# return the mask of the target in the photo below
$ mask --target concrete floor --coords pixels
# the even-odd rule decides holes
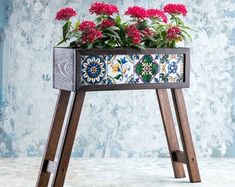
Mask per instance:
[[[235,187],[235,159],[199,159],[199,165],[201,173],[202,183],[195,183],[193,184],[189,183],[188,178],[180,179],[174,179],[170,161],[170,159],[163,158],[153,159],[109,159],[99,159],[95,158],[83,159],[71,159],[69,168],[64,187],[190,187]],[[0,159],[0,187],[34,187],[37,176],[37,174],[41,160],[38,158],[27,158],[25,159],[22,158],[18,159]]]

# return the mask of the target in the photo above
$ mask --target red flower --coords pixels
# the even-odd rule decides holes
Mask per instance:
[[[118,8],[114,5],[109,4],[102,2],[95,2],[97,3],[93,3],[90,8],[90,10],[89,8],[90,13],[98,15],[108,15],[110,16],[116,13],[120,13],[119,12]]]
[[[100,38],[102,38],[102,33],[100,31],[93,28],[86,30],[83,34],[82,39],[82,43],[94,43],[95,41],[96,40]]]
[[[148,17],[151,18],[157,18],[161,20],[162,22],[167,23],[167,18],[164,12],[158,9],[150,9],[148,10],[147,11]]]
[[[147,12],[144,8],[137,6],[131,6],[133,7],[129,7],[127,11],[126,10],[125,15],[128,15],[135,18],[140,19],[144,19],[148,17]]]
[[[181,31],[179,27],[173,26],[174,27],[170,27],[167,31],[167,38],[170,40],[175,40],[180,39],[181,35]]]
[[[135,25],[131,25],[126,28],[127,36],[131,38],[133,43],[135,44],[139,44],[141,41],[141,34],[139,30],[137,29]]]
[[[147,28],[145,28],[142,32],[145,37],[150,37],[154,35],[154,33],[151,29]]]
[[[101,28],[105,28],[110,27],[115,25],[116,24],[112,21],[108,19],[104,19],[106,20],[103,20],[101,24],[100,23]]]
[[[63,8],[59,10],[56,14],[56,18],[54,19],[58,20],[62,20],[66,21],[70,19],[72,17],[77,15],[76,11],[72,8],[68,7],[67,8]]]
[[[165,5],[163,9],[164,9],[164,11],[170,14],[182,14],[184,16],[188,15],[187,14],[187,10],[185,5],[181,4],[168,4],[166,5]]]
[[[84,21],[80,24],[79,29],[79,30],[84,31],[88,29],[92,29],[93,27],[93,30],[96,26],[94,22],[92,21]]]

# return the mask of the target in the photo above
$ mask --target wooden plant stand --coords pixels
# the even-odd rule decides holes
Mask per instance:
[[[59,93],[50,131],[37,182],[36,187],[48,187],[50,177],[53,173],[52,187],[63,187],[74,141],[82,108],[85,97],[86,91],[109,90],[122,90],[145,89],[155,89],[159,105],[172,164],[175,178],[184,178],[185,174],[183,164],[186,164],[190,181],[192,183],[201,181],[196,157],[190,130],[189,124],[182,88],[189,87],[189,49],[185,48],[169,49],[150,49],[143,51],[132,49],[100,50],[87,50],[63,48],[54,48],[54,88],[59,89]],[[115,58],[119,57],[123,59],[123,55],[137,54],[137,56],[143,54],[143,57],[137,58],[138,63],[133,62],[134,71],[139,71],[137,67],[144,67],[145,63],[149,63],[149,55],[165,54],[159,58],[152,58],[155,64],[146,67],[160,67],[155,75],[157,82],[133,82],[136,75],[132,76],[132,82],[118,83],[108,84],[104,81],[98,84],[86,84],[86,76],[83,76],[83,63],[92,55],[92,58],[102,56],[102,54],[105,59],[107,54],[110,54],[108,58],[115,56],[111,63],[116,63]],[[162,59],[169,56],[176,60],[176,56],[182,54],[182,59],[183,69],[183,80],[175,82],[168,81],[175,75],[169,73],[173,68],[169,65],[175,64],[168,59],[166,66],[170,67],[167,75],[161,80],[162,75],[161,70],[165,67]],[[168,96],[167,89],[171,89],[172,96],[178,125],[182,143],[183,151],[180,150]],[[106,71],[110,62],[104,60]],[[66,111],[69,111],[67,120],[65,121]],[[55,158],[58,148],[59,150],[58,158]],[[71,105],[68,105],[70,99],[72,100]],[[59,146],[60,137],[62,141]],[[140,73],[140,79],[146,77],[142,77]],[[62,134],[63,127],[65,129]],[[145,55],[148,55],[145,60]],[[87,67],[87,63],[84,66]]]

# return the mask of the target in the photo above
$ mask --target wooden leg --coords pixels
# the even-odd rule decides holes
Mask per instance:
[[[180,150],[175,129],[172,115],[169,101],[167,91],[166,89],[157,89],[156,91],[158,99],[159,105],[163,123],[168,145],[168,147],[172,163],[175,178],[181,178],[185,177],[185,175],[183,165],[182,163],[174,161],[173,157],[173,153]]]
[[[59,93],[56,106],[49,135],[44,155],[38,177],[36,187],[47,187],[49,182],[50,176],[51,173],[47,171],[48,165],[50,161],[54,161],[58,144],[62,128],[65,115],[67,107],[69,101],[70,93],[69,91],[62,91],[62,89]]]
[[[85,96],[85,91],[80,91],[82,92],[74,93],[74,101],[72,105],[71,111],[66,129],[65,130],[64,138],[63,139],[57,166],[55,174],[53,178],[52,185],[52,187],[63,187],[64,182],[69,162],[73,145],[79,120]]]
[[[201,181],[199,171],[196,157],[192,139],[187,113],[184,99],[182,89],[172,89],[172,95],[175,108],[176,112],[177,119],[182,142],[185,156],[188,172],[190,180],[190,182],[199,182]]]

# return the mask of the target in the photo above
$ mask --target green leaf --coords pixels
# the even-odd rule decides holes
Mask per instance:
[[[180,26],[181,28],[190,30],[196,32],[198,31],[196,30],[184,25],[185,26]]]
[[[119,27],[113,26],[109,27],[107,27],[106,30],[110,30],[119,31],[120,30]]]
[[[75,30],[78,30],[80,25],[80,20],[77,20],[76,24],[75,22]]]
[[[107,36],[113,37],[119,39],[120,39],[120,37],[117,32],[116,32],[112,30],[106,30],[102,32],[104,33],[103,34]]]
[[[102,21],[102,17],[98,16],[100,17],[98,17],[94,20],[98,23],[100,23]]]
[[[93,47],[93,43],[92,43],[88,45],[87,48],[88,49],[94,48]]]
[[[66,41],[66,37],[70,29],[71,23],[71,22],[69,19],[63,26],[63,40]]]
[[[144,29],[148,27],[148,23],[145,19],[144,21],[138,23],[137,28],[140,30]]]
[[[60,41],[56,46],[58,46],[66,41],[64,39]]]
[[[120,15],[118,15],[115,20],[116,25],[119,26],[121,25],[121,19]]]
[[[161,35],[164,39],[166,37],[167,33],[164,29],[161,33]]]
[[[146,51],[146,48],[142,45],[137,44],[139,45],[136,44],[133,44],[133,47],[135,47]]]
[[[190,39],[191,42],[192,40],[192,39],[190,35],[184,30],[180,30]]]

